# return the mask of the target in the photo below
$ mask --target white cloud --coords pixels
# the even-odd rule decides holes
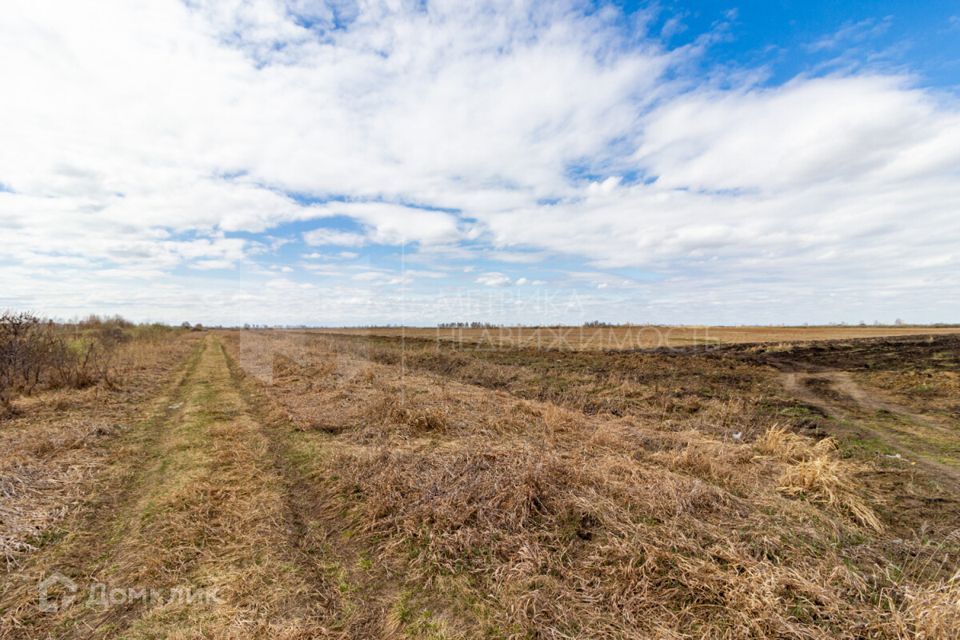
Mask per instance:
[[[208,260],[198,260],[190,266],[195,269],[205,270],[220,269],[228,269],[233,267],[233,263],[226,260],[206,259]]]
[[[475,279],[476,283],[486,286],[504,286],[511,283],[511,279],[507,276],[498,272],[488,272],[482,274]]]
[[[445,212],[379,202],[349,202],[324,204],[313,208],[314,214],[320,216],[347,216],[359,222],[365,227],[367,240],[372,243],[393,245],[405,243],[417,242],[429,244],[456,241],[460,236],[457,217]]]
[[[589,262],[590,268],[634,268],[657,274],[656,284],[631,285],[637,309],[653,300],[671,310],[710,294],[748,320],[766,309],[758,300],[795,295],[790,307],[816,315],[820,293],[843,293],[865,305],[880,304],[863,290],[885,292],[938,320],[960,311],[944,288],[953,281],[960,235],[960,106],[956,97],[917,87],[915,79],[863,72],[797,78],[783,86],[758,87],[749,68],[702,78],[689,74],[705,44],[668,51],[657,41],[625,27],[612,8],[584,14],[577,3],[494,2],[477,4],[434,2],[425,7],[269,0],[131,3],[105,0],[94,13],[79,3],[18,3],[6,9],[0,27],[0,75],[5,81],[0,106],[0,230],[0,265],[20,281],[0,292],[0,304],[63,312],[116,305],[147,317],[156,310],[194,309],[198,290],[208,297],[200,309],[246,318],[266,307],[294,314],[276,285],[259,292],[255,260],[292,241],[354,250],[303,256],[355,260],[373,247],[407,245],[408,259],[422,259],[422,274],[387,272],[369,285],[424,278],[475,260],[484,273],[468,284],[499,287],[514,281],[487,262],[512,263],[508,270],[549,259]],[[390,310],[380,289],[361,289],[352,272],[305,266],[308,273],[338,282],[342,317]],[[848,26],[816,47],[864,41],[887,27],[883,20]],[[250,278],[252,290],[217,294],[216,269],[233,269]],[[283,238],[284,223],[331,225],[334,217],[349,219],[356,232],[324,227]],[[621,277],[575,281],[609,285],[608,291],[623,290]],[[174,275],[180,266],[191,266],[191,280]],[[528,272],[514,283],[536,283]]]
[[[807,47],[813,51],[819,51],[835,49],[841,46],[860,43],[882,35],[888,31],[894,21],[891,15],[880,19],[870,18],[855,22],[845,24],[835,32],[818,39]]]
[[[303,239],[308,245],[315,246],[329,245],[342,246],[359,247],[365,245],[367,241],[366,237],[359,234],[321,228],[303,233]]]
[[[915,149],[923,149],[922,160],[937,162],[938,166],[923,166],[921,171],[944,170],[960,158],[960,148],[954,145],[960,132],[957,112],[942,112],[933,98],[922,91],[908,89],[903,79],[871,76],[855,78],[837,77],[797,81],[776,89],[719,92],[713,91],[696,92],[678,98],[651,113],[646,119],[644,141],[635,155],[640,163],[656,176],[660,187],[717,190],[742,189],[769,191],[785,187],[824,186],[833,181],[870,178],[870,174],[888,169],[899,174],[890,177],[907,177],[899,167]]]

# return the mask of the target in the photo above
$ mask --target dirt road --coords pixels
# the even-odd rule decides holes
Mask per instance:
[[[920,465],[926,468],[932,475],[952,484],[955,488],[960,488],[960,469],[953,465],[943,463],[940,459],[941,448],[937,445],[941,439],[954,440],[954,429],[933,417],[919,413],[882,397],[878,391],[862,387],[848,371],[828,370],[812,372],[783,372],[781,378],[785,390],[798,399],[820,409],[835,419],[838,435],[875,441],[888,450],[887,457],[900,457],[907,463]]]
[[[45,547],[3,588],[1,638],[102,637],[316,637],[327,634],[318,608],[325,600],[315,569],[298,552],[296,519],[291,512],[290,482],[283,477],[267,432],[232,376],[219,339],[209,335],[188,363],[181,384],[156,400],[154,416],[118,444],[116,461],[102,480],[96,500],[60,529],[64,539]],[[37,613],[38,583],[53,575],[47,600],[58,611]],[[62,606],[65,597],[74,600],[70,606]]]

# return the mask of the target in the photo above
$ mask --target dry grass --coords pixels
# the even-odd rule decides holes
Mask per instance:
[[[814,443],[808,438],[797,435],[778,425],[773,425],[755,441],[755,448],[762,453],[775,457],[785,462],[795,463],[809,461],[813,459],[821,458],[832,453],[836,450],[836,442],[830,438],[825,438]]]
[[[936,640],[955,637],[960,627],[960,572],[949,580],[919,587],[906,587],[902,596],[902,604],[895,611],[895,617],[901,637],[915,638],[919,640]]]
[[[116,461],[132,478],[111,503],[67,517],[81,534],[33,551],[30,567],[0,597],[8,611],[28,612],[34,574],[64,562],[77,571],[115,580],[133,576],[149,585],[217,585],[225,598],[209,606],[161,606],[94,612],[79,610],[54,619],[31,618],[13,637],[41,637],[72,628],[97,629],[100,637],[461,638],[941,638],[957,636],[957,538],[943,535],[941,524],[911,534],[898,514],[900,495],[889,490],[892,481],[920,483],[926,479],[852,457],[832,439],[800,436],[785,409],[803,409],[777,394],[766,371],[737,362],[640,354],[547,354],[507,351],[490,357],[416,348],[400,357],[393,344],[306,333],[236,332],[206,338],[207,348],[169,401],[171,409],[139,439],[124,436]],[[912,517],[934,519],[951,505],[916,502]],[[70,444],[66,439],[35,455],[55,455]],[[50,404],[84,406],[72,394]],[[216,347],[222,340],[233,371]]]
[[[810,498],[828,505],[845,509],[859,522],[876,530],[882,530],[883,526],[875,513],[860,496],[850,489],[852,485],[852,475],[842,461],[826,456],[821,456],[810,460],[799,462],[788,468],[780,478],[778,486],[779,490],[787,495]]]
[[[656,386],[606,374],[599,384],[611,384],[611,396],[638,398],[623,417],[594,411],[583,401],[592,379],[573,373],[562,395],[532,386],[527,367],[412,349],[401,372],[395,349],[326,341],[311,357],[334,362],[336,371],[314,401],[296,394],[292,377],[268,387],[269,394],[297,421],[297,416],[324,408],[339,430],[302,430],[292,445],[312,487],[315,526],[325,529],[345,583],[346,605],[334,625],[352,636],[649,638],[700,637],[880,638],[906,635],[910,589],[929,589],[944,577],[914,574],[892,581],[882,568],[899,560],[884,555],[889,538],[861,476],[861,463],[845,459],[830,439],[814,440],[771,424],[763,388],[750,381],[751,394],[717,395],[733,373],[724,369],[704,394],[703,377],[686,380],[668,369],[674,383]],[[499,372],[492,379],[476,373],[489,365]],[[891,610],[884,589],[897,590]]]
[[[778,490],[788,496],[809,499],[849,513],[860,523],[878,531],[883,530],[883,525],[874,511],[854,488],[859,484],[856,480],[857,465],[838,458],[836,442],[828,437],[813,444],[809,439],[791,433],[780,427],[773,426],[754,444],[759,451],[788,463],[778,481]]]
[[[538,349],[604,350],[622,350],[646,348],[703,346],[722,344],[771,343],[773,352],[790,350],[789,342],[917,335],[943,335],[960,333],[960,327],[905,326],[863,327],[858,326],[800,327],[729,327],[636,325],[611,327],[508,327],[470,328],[399,328],[395,327],[310,330],[316,333],[342,335],[398,337],[402,335],[410,339],[438,340],[447,343],[463,345],[468,349],[483,348],[507,348],[530,347]]]
[[[916,411],[954,418],[960,417],[960,372],[945,370],[928,369],[922,370],[888,371],[866,372],[859,374],[859,378],[870,387],[881,391],[887,397]]]
[[[82,389],[61,389],[37,392],[14,402],[15,416],[4,421],[0,430],[0,448],[4,453],[0,463],[0,551],[9,570],[18,567],[24,554],[35,550],[37,542],[76,509],[80,499],[93,489],[91,482],[109,461],[110,449],[114,440],[142,418],[140,403],[157,393],[157,386],[194,345],[191,340],[162,339],[158,340],[134,340],[124,345],[118,356],[122,374],[112,388],[99,386]]]
[[[346,453],[330,461],[340,478],[331,487],[331,499],[354,495],[351,517],[374,542],[380,562],[397,566],[408,583],[428,585],[447,575],[471,575],[479,593],[493,594],[500,629],[515,629],[511,637],[543,634],[547,637],[680,637],[696,633],[703,637],[743,636],[827,637],[793,616],[806,610],[836,626],[846,626],[845,616],[863,617],[870,607],[845,591],[857,576],[837,576],[843,565],[820,562],[806,566],[784,540],[768,542],[782,558],[777,564],[762,559],[752,534],[738,533],[729,516],[739,511],[747,523],[759,526],[764,519],[746,503],[714,485],[691,476],[677,475],[622,455],[582,456],[556,449],[514,446],[495,449],[471,445],[433,453],[423,449],[372,451],[368,454]],[[480,629],[465,628],[466,636],[479,635]]]
[[[154,419],[118,447],[113,468],[101,477],[101,493],[88,509],[68,522],[79,530],[58,544],[37,549],[29,569],[0,594],[0,637],[70,637],[72,628],[88,630],[91,637],[169,638],[317,638],[327,633],[318,620],[323,585],[311,582],[296,565],[286,522],[287,489],[275,466],[267,437],[240,395],[215,344],[209,344],[178,385]],[[63,570],[81,585],[102,584],[172,595],[176,589],[209,590],[217,597],[192,600],[167,596],[128,604],[111,602],[104,606],[73,606],[51,614],[36,614],[36,577]]]
[[[409,427],[414,434],[432,433],[441,434],[446,430],[449,423],[449,409],[443,405],[417,406],[412,406],[396,391],[382,390],[373,400],[368,409],[368,416],[371,421],[378,422],[381,428],[387,428],[391,424]]]

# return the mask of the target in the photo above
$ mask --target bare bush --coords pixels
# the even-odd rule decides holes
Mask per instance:
[[[0,318],[0,402],[5,412],[10,410],[10,401],[18,394],[32,392],[40,383],[45,370],[57,345],[53,324],[28,313],[16,313],[4,312]]]
[[[57,346],[51,365],[50,387],[84,388],[102,381],[109,386],[115,386],[112,371],[114,348],[94,337],[84,337],[72,340],[61,340]]]
[[[11,413],[13,399],[20,395],[29,395],[38,388],[81,388],[101,383],[113,387],[116,383],[116,354],[120,345],[129,341],[132,324],[118,317],[110,318],[90,317],[73,325],[60,325],[27,312],[4,312],[0,317],[0,409],[4,413]]]

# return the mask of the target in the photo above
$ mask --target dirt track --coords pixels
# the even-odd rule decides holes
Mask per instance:
[[[935,476],[951,482],[955,487],[960,488],[960,468],[938,462],[935,452],[926,451],[914,434],[905,434],[892,427],[890,422],[912,424],[926,432],[941,434],[947,437],[953,437],[955,432],[935,419],[882,398],[879,392],[865,389],[857,383],[848,371],[822,371],[814,373],[786,372],[781,374],[785,390],[796,398],[819,408],[837,420],[836,432],[853,437],[862,437],[856,432],[864,432],[894,452],[892,456],[898,455],[910,463],[916,463],[925,467]],[[876,427],[870,422],[880,422]]]
[[[305,559],[298,542],[301,535],[289,506],[297,504],[275,458],[267,428],[257,419],[229,369],[220,341],[210,335],[191,360],[182,380],[172,393],[155,400],[155,416],[122,444],[110,473],[102,479],[97,501],[63,527],[73,532],[57,544],[46,547],[32,558],[30,567],[6,584],[0,600],[1,638],[78,637],[170,637],[178,634],[222,637],[281,636],[295,632],[319,637],[326,632],[317,610],[323,601],[313,565],[323,558]],[[55,614],[35,615],[38,582],[55,571],[72,580],[85,606],[71,606]],[[120,601],[103,603],[96,585],[121,592]]]

